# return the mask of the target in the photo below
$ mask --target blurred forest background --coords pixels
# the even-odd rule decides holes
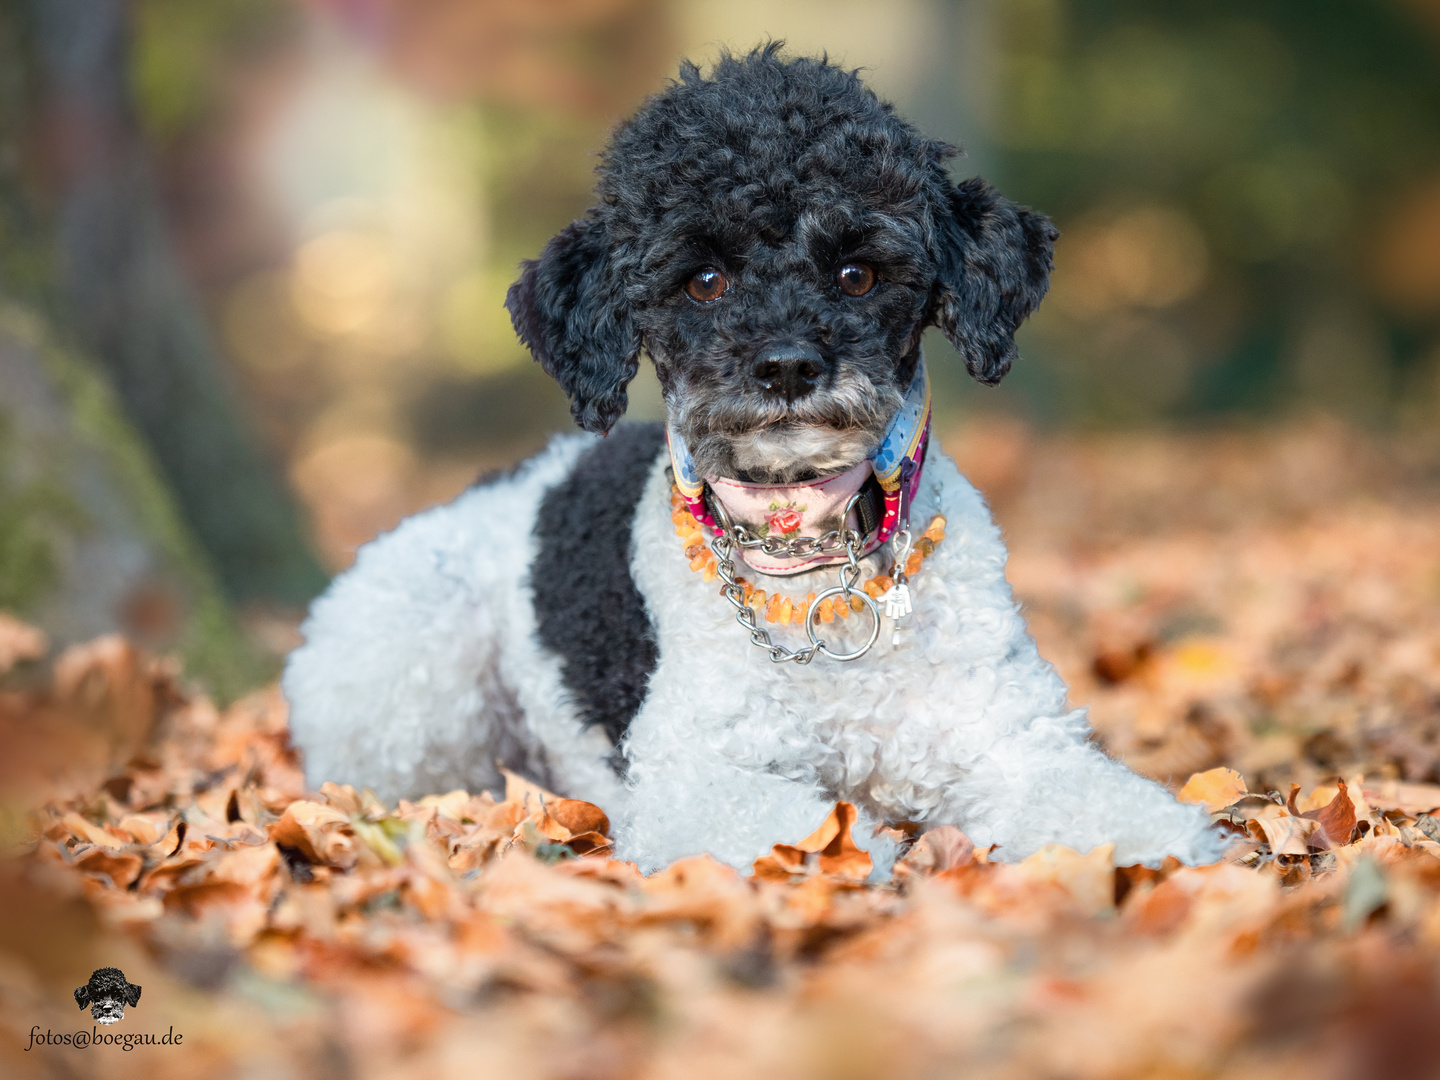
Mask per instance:
[[[175,649],[224,696],[262,675],[294,640],[294,616],[368,537],[571,427],[564,399],[517,343],[500,303],[518,264],[588,205],[594,159],[610,128],[675,73],[677,62],[783,37],[794,54],[828,51],[929,132],[966,147],[955,175],[985,174],[1013,198],[1050,212],[1062,230],[1052,296],[1022,335],[1023,360],[999,391],[970,385],[938,334],[929,341],[942,432],[1296,424],[1322,415],[1385,437],[1426,438],[1440,417],[1440,4],[1432,0],[1180,0],[1162,5],[1120,0],[732,0],[722,6],[682,0],[11,0],[0,6],[0,605],[34,619],[62,644],[119,626],[149,646]],[[647,374],[632,388],[632,416],[659,416],[658,388]]]

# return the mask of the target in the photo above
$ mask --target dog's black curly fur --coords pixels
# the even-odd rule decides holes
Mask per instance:
[[[707,77],[686,62],[678,80],[619,127],[601,161],[596,206],[552,240],[538,260],[527,262],[506,300],[519,336],[570,397],[575,418],[587,430],[606,433],[623,413],[643,344],[655,362],[670,417],[706,474],[745,475],[736,440],[750,433],[821,429],[860,448],[857,461],[879,440],[915,371],[924,327],[938,323],[979,382],[997,384],[1016,356],[1013,333],[1047,290],[1056,230],[1044,215],[1008,202],[980,178],[953,184],[945,169],[956,148],[925,137],[862,84],[857,74],[823,60],[782,58],[778,42],[741,57],[724,56]],[[819,353],[822,369],[814,392],[789,402],[767,392],[752,372],[756,357],[778,346],[804,346]],[[711,265],[724,271],[731,287],[719,300],[697,304],[683,289],[694,274]],[[866,296],[846,296],[837,283],[838,267],[856,259],[874,267],[877,283]]]
[[[562,659],[562,677],[585,724],[601,726],[618,748],[629,723],[642,704],[658,658],[655,637],[642,597],[628,570],[632,554],[632,523],[647,475],[664,444],[664,428],[658,424],[626,424],[612,438],[596,443],[581,456],[569,476],[547,493],[538,511],[535,528],[537,551],[530,571],[539,640]]]

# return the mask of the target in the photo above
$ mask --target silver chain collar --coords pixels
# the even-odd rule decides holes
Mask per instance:
[[[842,528],[829,531],[819,537],[800,536],[789,539],[757,536],[743,525],[735,525],[717,498],[712,506],[718,528],[709,545],[717,560],[717,574],[723,580],[722,593],[736,610],[735,620],[747,630],[752,644],[766,650],[772,663],[809,664],[819,653],[835,661],[848,662],[864,656],[878,640],[881,615],[875,600],[862,589],[855,588],[862,573],[859,561],[863,538],[856,530],[843,527],[861,496],[858,492],[848,501],[840,518]],[[847,561],[839,569],[839,584],[816,595],[806,612],[806,631],[811,643],[807,648],[792,650],[771,640],[769,633],[758,626],[755,611],[745,603],[744,589],[737,579],[732,554],[736,549],[760,548],[768,556],[803,557],[837,550],[843,546]],[[874,619],[867,642],[850,654],[830,651],[816,633],[819,608],[823,601],[837,595],[848,605],[852,597],[859,597]]]

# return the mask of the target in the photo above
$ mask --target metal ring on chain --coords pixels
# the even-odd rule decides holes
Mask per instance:
[[[857,659],[869,651],[878,639],[880,620],[878,607],[869,595],[855,587],[861,573],[858,558],[861,536],[852,529],[833,530],[817,541],[821,544],[838,537],[846,548],[847,564],[840,570],[841,584],[823,592],[810,606],[806,627],[811,643],[810,648],[794,651],[772,641],[768,632],[759,628],[754,611],[745,604],[743,591],[737,581],[731,552],[735,547],[757,546],[762,542],[757,538],[748,544],[737,536],[743,528],[733,524],[723,506],[717,503],[715,510],[718,528],[709,545],[717,560],[717,572],[723,583],[722,594],[735,609],[735,620],[748,632],[751,644],[766,650],[772,663],[794,662],[800,665],[809,664],[819,652],[841,662]],[[848,654],[833,653],[816,637],[813,623],[820,601],[835,593],[848,597],[858,595],[870,609],[875,621],[869,640],[859,651]],[[846,505],[841,522],[847,520],[859,497],[858,491]],[[800,537],[786,543],[792,545],[809,537]]]
[[[835,661],[846,662],[858,659],[870,651],[878,639],[881,623],[880,611],[874,599],[862,590],[853,589],[843,586],[836,586],[817,594],[809,609],[806,621],[806,631],[813,646],[818,652]],[[838,653],[831,651],[817,635],[816,630],[818,623],[820,603],[836,594],[844,596],[848,603],[848,595],[858,596],[869,609],[874,621],[868,640],[855,651],[848,653]]]

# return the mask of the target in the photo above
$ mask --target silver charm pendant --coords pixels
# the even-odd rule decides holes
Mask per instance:
[[[908,584],[898,580],[879,598],[885,606],[885,616],[893,620],[898,620],[910,614],[913,611]]]
[[[907,526],[897,531],[892,540],[894,558],[893,569],[893,583],[879,599],[885,606],[885,615],[893,622],[892,645],[899,645],[901,631],[900,620],[912,613],[913,608],[904,568],[912,546],[912,539]]]

